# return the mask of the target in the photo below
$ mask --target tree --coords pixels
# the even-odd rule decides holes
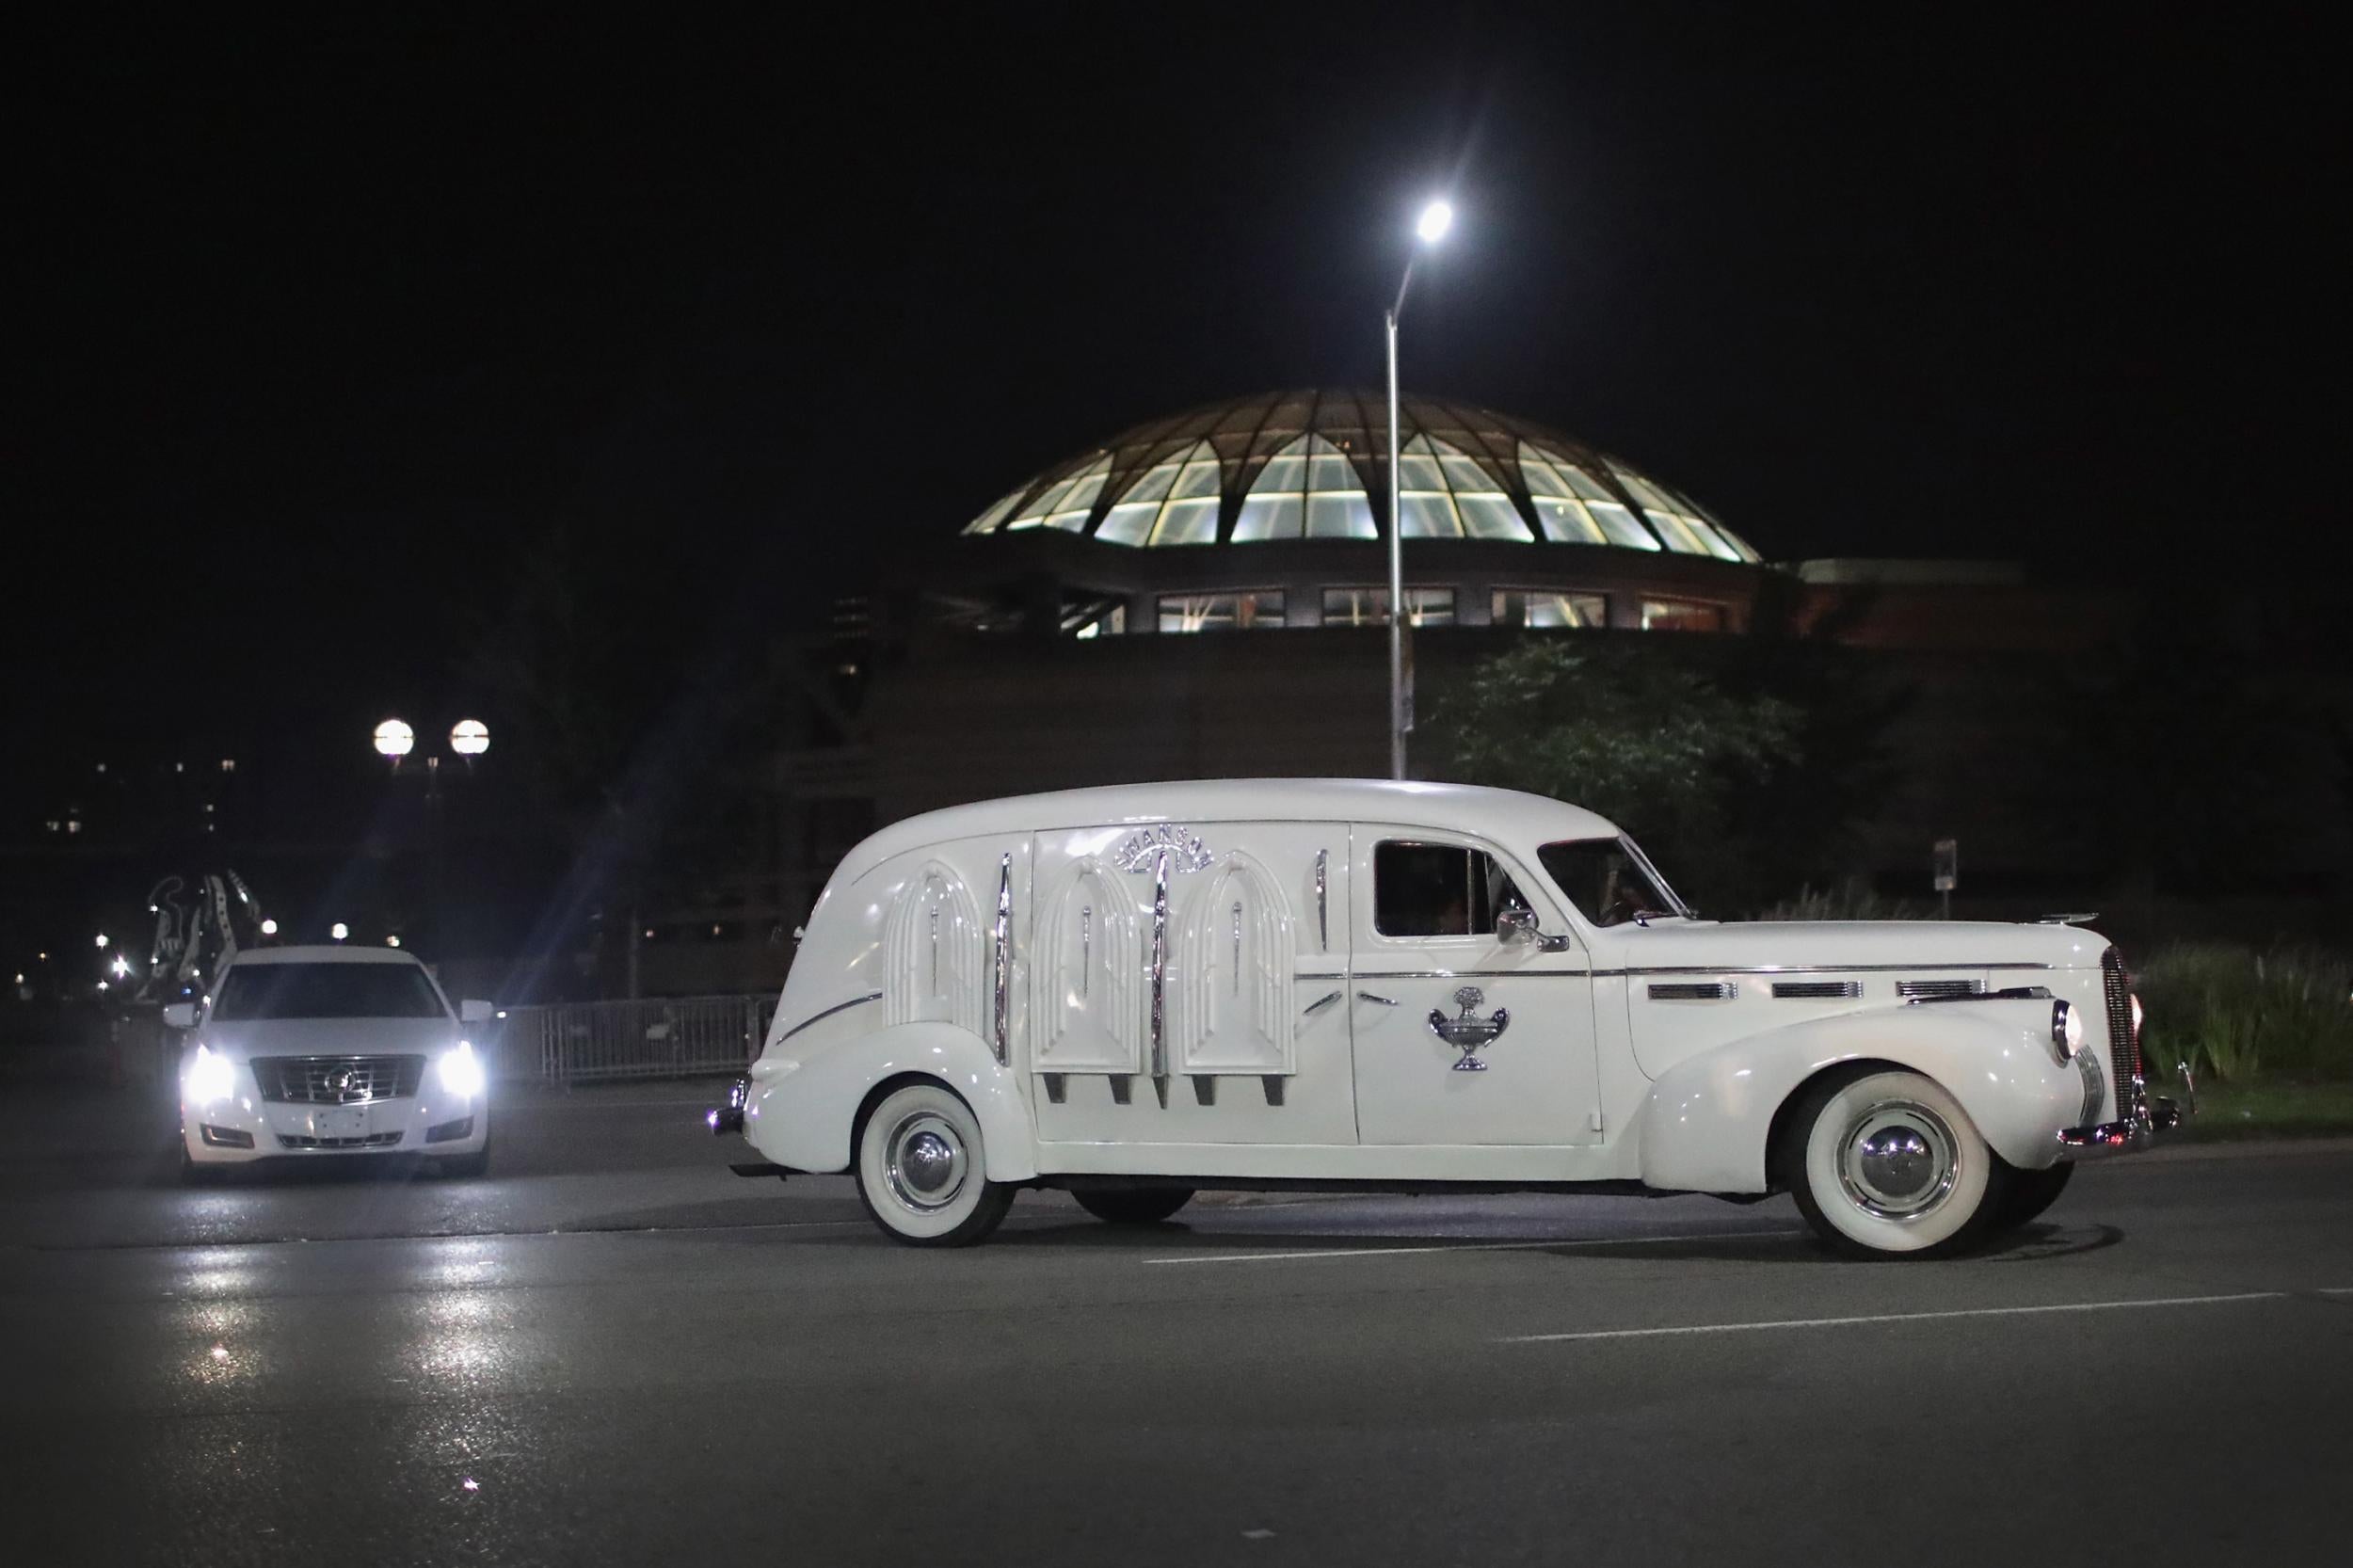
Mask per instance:
[[[1800,762],[1801,711],[1776,696],[1729,692],[1712,674],[1652,638],[1638,643],[1593,638],[1531,637],[1479,664],[1436,691],[1429,737],[1442,771],[1453,779],[1534,792],[1570,801],[1604,814],[1653,847],[1673,876],[1681,866],[1717,891],[1753,898],[1737,854],[1726,855],[1734,792],[1761,783]]]

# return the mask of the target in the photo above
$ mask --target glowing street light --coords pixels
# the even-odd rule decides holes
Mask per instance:
[[[375,728],[373,740],[374,747],[380,754],[395,762],[414,749],[415,732],[408,724],[397,718],[387,718]]]
[[[260,924],[260,934],[264,936],[275,936],[279,931],[279,925],[273,917],[263,920]]]
[[[331,938],[336,941],[342,941],[347,938],[349,932],[348,926],[344,922],[339,921],[332,924],[329,934]]]
[[[400,937],[396,934],[388,936],[386,939],[387,946],[393,949],[399,949],[402,945]]]
[[[462,718],[450,730],[449,743],[452,752],[461,757],[472,758],[486,753],[489,746],[489,733],[486,725],[478,720]]]
[[[1401,451],[1398,352],[1398,327],[1418,251],[1409,257],[1395,301],[1385,316],[1388,386],[1388,513],[1390,716],[1391,777],[1401,781],[1406,776],[1407,699],[1404,683],[1405,609],[1402,567],[1401,512]],[[1450,230],[1453,218],[1451,204],[1435,199],[1426,205],[1416,223],[1416,233],[1422,247],[1433,246]]]
[[[109,946],[110,938],[106,934],[101,933],[95,936],[95,946],[102,951]]]

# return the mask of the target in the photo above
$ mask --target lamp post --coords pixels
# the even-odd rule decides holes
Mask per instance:
[[[445,938],[445,860],[442,807],[439,777],[440,757],[431,754],[425,758],[426,775],[425,796],[431,854],[433,937],[437,945]],[[397,776],[403,759],[414,749],[416,737],[412,727],[396,717],[387,719],[375,728],[373,747],[389,760],[392,771]],[[490,746],[489,730],[481,721],[469,718],[456,721],[448,734],[448,750],[461,760],[469,772]]]
[[[1418,251],[1410,254],[1395,301],[1385,315],[1388,408],[1388,498],[1390,777],[1399,781],[1406,777],[1408,714],[1405,683],[1405,616],[1401,542],[1400,398],[1398,362],[1398,327]],[[1434,200],[1423,209],[1415,229],[1420,246],[1434,245],[1450,228],[1453,215],[1449,202]]]

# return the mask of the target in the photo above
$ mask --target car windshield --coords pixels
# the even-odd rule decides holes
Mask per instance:
[[[210,1016],[218,1021],[347,1018],[438,1018],[447,1016],[441,1001],[423,969],[411,964],[318,962],[232,965],[225,975]]]
[[[1561,892],[1595,925],[1607,927],[1640,919],[1689,915],[1689,911],[1630,840],[1620,838],[1561,840],[1541,847],[1538,859]]]

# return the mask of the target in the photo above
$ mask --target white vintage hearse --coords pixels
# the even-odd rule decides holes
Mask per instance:
[[[1932,1256],[2031,1218],[2056,1199],[2078,1158],[2139,1148],[2175,1113],[2144,1095],[2125,970],[2107,940],[2071,924],[1714,922],[1692,915],[1627,837],[1593,813],[1528,793],[1412,782],[1242,780],[1112,787],[994,801],[929,813],[888,827],[851,851],[818,900],[760,1057],[710,1122],[743,1135],[778,1174],[854,1171],[868,1211],[888,1235],[912,1244],[965,1245],[989,1235],[1020,1187],[1062,1187],[1106,1221],[1163,1220],[1200,1188],[1630,1188],[1746,1198],[1787,1188],[1824,1239],[1852,1255]]]

